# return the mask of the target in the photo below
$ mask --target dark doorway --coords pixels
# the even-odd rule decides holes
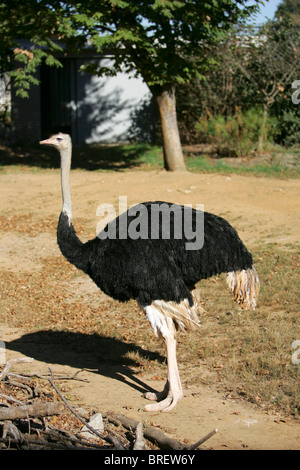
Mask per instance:
[[[45,138],[52,134],[59,132],[63,132],[72,135],[72,98],[74,101],[74,82],[73,63],[72,59],[59,59],[63,67],[50,67],[43,64],[41,68],[41,109],[42,131],[42,138]]]

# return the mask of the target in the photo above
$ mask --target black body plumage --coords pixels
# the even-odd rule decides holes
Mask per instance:
[[[210,213],[204,212],[204,242],[202,248],[195,250],[185,249],[187,240],[182,229],[182,236],[179,240],[173,236],[175,219],[171,211],[170,216],[170,239],[164,239],[160,230],[158,239],[151,238],[151,206],[162,204],[172,204],[155,201],[142,204],[147,209],[148,225],[148,237],[133,239],[131,237],[119,238],[121,221],[125,218],[128,227],[135,217],[126,212],[105,227],[104,232],[111,228],[115,229],[116,238],[99,236],[85,243],[80,242],[75,231],[66,214],[62,212],[60,216],[57,231],[57,241],[62,253],[68,261],[89,275],[101,290],[116,300],[125,301],[136,299],[141,306],[150,305],[154,300],[174,301],[178,303],[184,299],[188,299],[191,306],[193,302],[190,291],[198,281],[225,272],[247,269],[252,267],[252,256],[240,239],[236,231],[225,219]],[[196,228],[196,210],[190,208],[193,227]],[[183,211],[184,206],[176,206]]]

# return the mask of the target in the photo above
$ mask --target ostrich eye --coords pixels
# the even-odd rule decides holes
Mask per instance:
[[[63,140],[61,137],[57,137],[56,140],[60,142]]]

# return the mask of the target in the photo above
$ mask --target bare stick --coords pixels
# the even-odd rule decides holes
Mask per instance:
[[[9,437],[7,438],[0,438],[0,442],[10,447],[14,445],[15,447],[23,449],[23,448],[30,449],[31,444],[35,450],[39,445],[44,449],[55,450],[78,449],[78,447],[70,446],[66,444],[54,443],[48,442],[44,440],[35,438],[37,437],[26,436],[26,440],[23,435],[19,439],[13,439]]]
[[[76,380],[81,381],[88,382],[88,380],[77,377],[79,373],[86,371],[89,372],[93,372],[98,371],[98,369],[94,369],[82,368],[74,373],[73,375],[65,375],[63,374],[59,375],[57,374],[53,376],[53,380]],[[49,376],[44,374],[40,372],[30,372],[26,373],[18,373],[20,374],[10,373],[6,375],[12,376],[26,380],[26,379],[30,380],[31,378],[36,377],[41,379],[48,380]]]
[[[10,385],[14,385],[12,386],[17,387],[25,389],[28,393],[28,395],[27,400],[33,397],[33,392],[31,388],[27,385],[20,382],[19,381],[9,380]]]
[[[170,438],[165,434],[159,430],[151,426],[146,426],[144,429],[144,437],[150,441],[156,444],[160,449],[167,450],[180,450],[184,449],[184,445],[178,441],[174,439]],[[112,413],[106,415],[107,419],[112,422],[118,422],[122,424],[126,428],[132,431],[137,428],[138,422],[121,414],[116,414]]]
[[[81,446],[94,448],[97,449],[103,449],[103,445],[97,444],[89,441],[85,439],[80,436],[75,436],[64,430],[63,435],[62,435],[61,431],[53,429],[39,429],[39,434],[43,434],[50,437],[54,437],[57,441],[68,442],[75,446],[81,445]]]
[[[22,434],[14,424],[9,422],[3,422],[2,425],[3,429],[3,433],[2,438],[4,438],[4,440],[7,436],[8,435],[12,437],[14,439],[22,440]]]
[[[21,401],[9,395],[7,395],[0,393],[0,397],[6,400],[7,401],[8,401],[19,404],[20,405],[24,405],[24,402]]]
[[[0,381],[6,376],[8,372],[14,364],[19,363],[29,362],[33,362],[34,360],[33,358],[25,357],[23,358],[17,358],[9,360],[6,364],[4,368],[0,374]]]
[[[48,379],[50,383],[54,389],[58,394],[71,413],[94,434],[101,439],[114,445],[115,448],[120,450],[124,450],[123,446],[117,439],[112,436],[108,435],[109,436],[105,436],[101,433],[97,431],[84,420],[68,403],[53,382],[52,377],[53,379],[53,372],[51,368],[50,367],[48,368],[52,376]]]
[[[188,450],[194,450],[206,441],[215,434],[218,430],[219,429],[215,429],[209,433],[201,439],[194,444],[189,447]]]

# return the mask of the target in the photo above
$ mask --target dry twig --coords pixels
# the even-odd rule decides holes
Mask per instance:
[[[185,446],[178,441],[169,437],[161,431],[151,426],[146,426],[144,429],[144,437],[156,445],[163,450],[183,450]],[[132,431],[137,428],[138,422],[121,414],[108,413],[106,416],[108,420],[115,423],[119,422],[126,428]]]
[[[206,441],[211,437],[217,432],[217,429],[215,429],[209,433],[201,439],[194,444],[189,447],[188,450],[194,450]]]
[[[4,368],[0,374],[0,381],[6,376],[8,372],[14,364],[18,363],[33,362],[34,360],[33,358],[25,357],[23,358],[18,358],[12,359],[10,360],[6,363]]]
[[[53,376],[53,372],[51,368],[49,366],[49,370],[51,374],[51,378],[47,378],[54,389],[58,394],[64,403],[74,416],[84,424],[88,429],[98,437],[103,440],[113,445],[116,449],[120,450],[124,450],[124,449],[123,445],[119,442],[119,440],[114,437],[110,435],[105,436],[97,431],[84,420],[68,403],[55,385],[52,378]]]

